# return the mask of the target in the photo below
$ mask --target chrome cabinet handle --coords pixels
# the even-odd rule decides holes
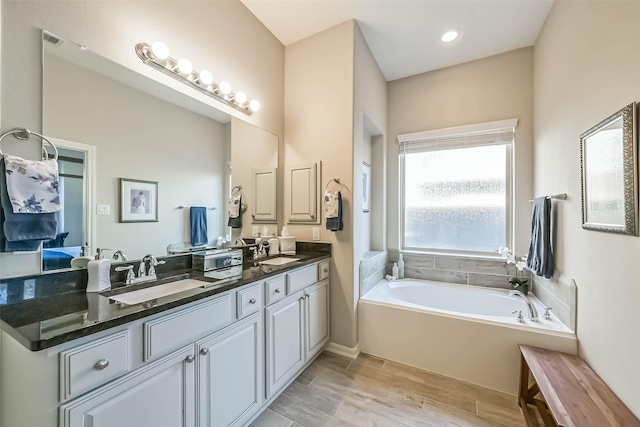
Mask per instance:
[[[325,267],[323,270],[324,273],[328,273],[329,271],[328,267]]]
[[[209,348],[203,348],[200,350],[200,354],[203,355],[207,355],[209,352]]]
[[[100,371],[105,369],[109,366],[109,362],[110,363],[108,359],[103,359],[99,361],[94,365],[94,369]]]
[[[195,356],[193,355],[188,355],[185,360],[187,363],[191,363],[194,362],[195,358]]]
[[[280,293],[281,292],[280,288],[276,288],[275,291],[275,293]]]
[[[256,303],[256,299],[255,298],[251,298],[249,302],[250,304],[254,304]]]
[[[315,219],[315,214],[310,214],[311,219]]]

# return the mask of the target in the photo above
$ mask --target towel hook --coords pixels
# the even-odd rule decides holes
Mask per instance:
[[[0,144],[4,138],[9,135],[13,135],[15,137],[20,140],[26,140],[30,139],[31,135],[39,137],[45,142],[49,144],[52,148],[54,152],[54,160],[58,160],[58,151],[56,146],[47,138],[39,133],[33,132],[25,128],[16,128],[15,130],[9,131],[5,133],[0,136]],[[43,156],[43,160],[47,159],[48,156],[49,155],[43,144],[42,148]],[[4,154],[0,149],[0,155],[4,155]]]
[[[332,179],[328,181],[325,187],[325,190],[327,190],[330,184],[335,183],[337,183],[339,186],[340,184],[340,189],[342,189],[343,185],[341,182],[340,178],[332,178]]]

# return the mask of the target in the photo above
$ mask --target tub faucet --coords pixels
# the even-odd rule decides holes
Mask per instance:
[[[531,300],[524,294],[520,291],[516,290],[512,290],[508,292],[508,296],[518,296],[522,297],[525,301],[528,307],[529,313],[529,320],[533,322],[538,322],[538,314],[536,309]]]

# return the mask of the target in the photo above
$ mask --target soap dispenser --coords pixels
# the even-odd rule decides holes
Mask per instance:
[[[106,248],[97,248],[97,253],[94,259],[88,262],[87,266],[88,272],[88,280],[86,292],[88,293],[95,292],[100,292],[111,288],[110,277],[110,267],[111,261],[103,256],[103,251],[110,250]]]

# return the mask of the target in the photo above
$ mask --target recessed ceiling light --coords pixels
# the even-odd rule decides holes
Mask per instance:
[[[459,35],[459,31],[451,29],[445,32],[441,37],[442,42],[447,43],[449,43],[457,39]]]

